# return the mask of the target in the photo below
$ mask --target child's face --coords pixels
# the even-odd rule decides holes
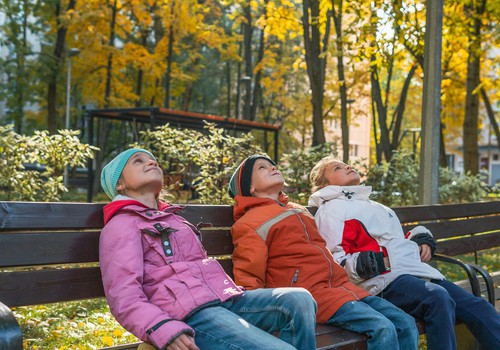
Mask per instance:
[[[259,197],[263,196],[267,196],[267,194],[275,194],[280,192],[283,188],[284,183],[284,179],[282,173],[271,163],[267,160],[262,158],[256,160],[253,166],[251,182],[250,193],[254,196]]]
[[[329,185],[348,186],[355,186],[360,184],[360,177],[358,173],[350,166],[342,162],[336,162],[336,161],[327,165],[325,171],[325,178]]]
[[[142,195],[148,192],[154,193],[155,195],[159,193],[163,187],[163,173],[155,159],[143,152],[138,152],[131,156],[127,162],[122,172],[122,174],[117,184],[116,188],[118,192],[125,190],[126,195],[134,198],[134,194],[138,193]]]

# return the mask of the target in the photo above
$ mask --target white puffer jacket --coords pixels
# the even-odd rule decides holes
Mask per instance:
[[[408,274],[423,278],[443,280],[444,276],[436,269],[421,261],[418,245],[410,239],[406,239],[399,220],[393,210],[379,203],[370,200],[371,186],[328,186],[312,194],[309,200],[309,205],[318,207],[315,219],[320,232],[337,262],[345,267],[351,280],[364,288],[373,295],[377,295],[390,283],[397,277],[403,274]],[[356,270],[359,253],[368,250],[380,252],[385,250],[391,266],[391,270],[368,279],[364,279],[359,276]],[[421,233],[427,233],[432,236],[429,230],[422,226],[418,226],[413,229],[408,238]]]

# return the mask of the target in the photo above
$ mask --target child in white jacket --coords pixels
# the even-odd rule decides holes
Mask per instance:
[[[353,168],[332,157],[325,157],[311,171],[310,179],[313,186],[313,193],[309,199],[309,205],[318,207],[315,217],[320,233],[326,241],[336,260],[346,269],[351,280],[375,295],[385,298],[424,323],[426,328],[427,346],[429,350],[442,349],[456,349],[456,344],[454,330],[455,318],[464,322],[485,349],[500,349],[500,317],[493,306],[483,299],[473,295],[445,279],[439,271],[427,264],[435,249],[435,242],[430,231],[422,226],[417,226],[405,236],[401,224],[393,210],[381,204],[370,200],[371,186],[360,186],[360,176]]]

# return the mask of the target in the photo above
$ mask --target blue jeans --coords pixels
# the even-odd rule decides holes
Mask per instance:
[[[310,293],[302,288],[275,288],[273,289],[259,289],[245,292],[243,296],[233,298],[219,305],[202,309],[184,321],[195,330],[195,342],[200,349],[233,349],[246,350],[250,349],[289,350],[294,349],[305,350],[316,349],[315,331],[316,319],[316,304]],[[280,333],[278,338],[270,333]]]
[[[395,349],[410,350],[418,348],[418,342],[419,334],[416,326],[415,319],[390,303],[381,298],[372,296],[368,296],[361,300],[349,302],[343,305],[326,323],[356,332],[368,335],[367,346],[367,350],[384,350]]]
[[[500,349],[500,316],[492,305],[485,300],[468,292],[451,282],[437,280],[427,281],[411,275],[402,275],[397,278],[382,291],[379,295],[412,315],[417,319],[421,320],[425,323],[428,350],[438,350],[456,349],[455,330],[455,317],[466,325],[484,349]]]

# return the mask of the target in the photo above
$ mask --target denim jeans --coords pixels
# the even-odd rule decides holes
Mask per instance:
[[[247,291],[243,296],[234,298],[219,305],[202,309],[184,321],[195,330],[195,341],[198,347],[203,350],[232,349],[248,350],[252,349],[287,350],[293,349],[306,350],[316,349],[315,331],[316,319],[316,304],[310,293],[302,288],[272,288]],[[278,338],[270,333],[279,333]]]
[[[326,323],[356,332],[368,335],[367,346],[367,350],[388,350],[393,349],[410,350],[418,348],[418,340],[419,334],[416,326],[415,319],[390,303],[381,298],[372,296],[368,296],[361,300],[345,303]]]
[[[412,315],[417,319],[421,320],[425,323],[428,350],[438,350],[456,349],[455,330],[455,317],[466,325],[484,349],[500,349],[500,316],[492,305],[485,300],[468,292],[451,282],[438,280],[427,281],[411,275],[402,275],[397,278],[382,291],[379,295]]]

